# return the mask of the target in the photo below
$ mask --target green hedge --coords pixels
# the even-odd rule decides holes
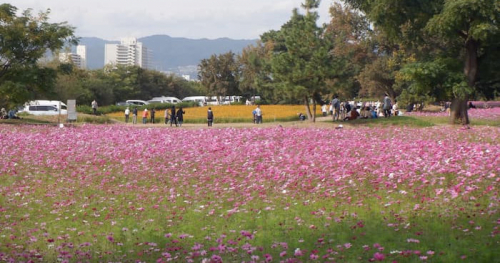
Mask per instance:
[[[150,104],[143,106],[136,106],[138,110],[143,110],[146,108],[150,109],[154,108],[157,110],[171,109],[170,108],[175,105],[177,107],[175,108],[184,107],[182,108],[198,107],[198,104],[195,102],[183,102],[178,104],[164,103]],[[117,112],[123,112],[128,107],[132,110],[135,106],[124,106],[111,105],[99,107],[97,111],[99,115],[112,113]],[[88,114],[93,114],[93,110],[92,110],[91,106],[85,105],[80,105],[76,107],[77,112]]]

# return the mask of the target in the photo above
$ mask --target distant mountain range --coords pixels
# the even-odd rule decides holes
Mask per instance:
[[[226,38],[221,38],[212,40],[206,39],[199,39],[177,38],[166,35],[154,35],[137,39],[143,43],[152,53],[152,60],[153,68],[159,71],[167,71],[175,73],[196,76],[196,69],[201,60],[209,57],[214,54],[222,54],[231,51],[237,54],[241,53],[244,48],[257,42],[257,40],[237,40]],[[87,67],[90,69],[96,69],[103,68],[104,64],[104,54],[105,44],[117,44],[121,41],[110,41],[93,37],[81,37],[80,44],[86,46],[87,54]]]

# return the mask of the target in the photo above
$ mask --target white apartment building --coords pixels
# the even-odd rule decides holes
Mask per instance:
[[[82,45],[78,45],[76,48],[76,53],[71,53],[65,52],[59,53],[59,61],[65,63],[72,63],[76,66],[82,69],[86,69],[87,67],[86,50],[86,46]]]
[[[148,49],[141,42],[137,42],[137,38],[122,38],[120,44],[105,44],[105,65],[111,64],[114,65],[128,65],[132,66],[135,65],[146,69],[150,68],[150,55]]]

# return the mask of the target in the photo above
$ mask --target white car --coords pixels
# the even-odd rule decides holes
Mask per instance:
[[[27,103],[26,102],[24,109],[19,112],[23,112],[34,115],[50,115],[67,114],[67,106],[63,102],[57,101],[41,100],[37,100],[35,101],[31,101]]]

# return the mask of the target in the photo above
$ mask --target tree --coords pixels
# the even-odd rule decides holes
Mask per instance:
[[[283,88],[290,97],[302,98],[305,104],[307,114],[310,120],[314,122],[316,117],[316,100],[313,98],[319,98],[321,94],[327,93],[326,86],[326,81],[331,78],[335,72],[333,61],[331,42],[324,37],[324,28],[317,26],[318,14],[312,10],[319,6],[319,1],[315,0],[307,0],[303,6],[306,11],[305,15],[299,14],[298,10],[294,8],[291,19],[286,24],[281,27],[280,31],[274,31],[263,36],[262,41],[270,41],[274,42],[275,49],[271,59],[272,71],[272,76],[274,80],[283,84],[277,86]],[[311,99],[313,102],[313,107],[312,112],[309,103]]]
[[[341,97],[347,98],[351,98],[355,97],[359,90],[360,86],[357,77],[364,67],[370,60],[373,52],[369,40],[372,32],[369,26],[368,20],[358,12],[347,6],[343,7],[338,3],[334,3],[330,8],[329,12],[331,18],[330,23],[326,25],[325,37],[334,44],[331,52],[335,64],[338,69],[342,68],[344,70],[337,70],[337,79],[330,81],[333,92]]]
[[[64,23],[48,23],[50,11],[41,12],[36,16],[32,15],[30,8],[23,12],[21,16],[16,16],[17,8],[9,4],[0,4],[0,104],[13,106],[23,103],[32,98],[46,94],[53,89],[57,75],[56,70],[52,68],[42,67],[38,64],[38,60],[44,56],[47,50],[54,52],[62,48],[67,43],[77,44],[77,40],[74,35],[74,28]]]
[[[500,3],[496,0],[424,0],[420,1],[408,0],[375,0],[371,1],[363,0],[343,0],[346,2],[363,11],[371,20],[391,37],[409,45],[423,45],[424,40],[433,39],[441,45],[444,54],[449,54],[450,49],[455,51],[454,57],[462,60],[463,64],[462,68],[463,80],[453,84],[452,121],[459,120],[465,125],[469,124],[467,109],[467,101],[471,93],[475,90],[478,79],[481,60],[498,53],[493,51],[490,47],[494,46],[498,47],[500,28],[498,24],[500,20]],[[485,77],[489,74],[481,74]]]
[[[239,79],[239,88],[245,97],[249,98],[253,96],[259,95],[268,102],[275,104],[289,102],[283,97],[285,97],[281,89],[276,88],[277,84],[272,77],[271,58],[274,47],[271,41],[264,43],[260,42],[255,46],[251,45],[246,47],[238,57],[239,70],[240,74]]]
[[[203,59],[198,66],[198,77],[202,84],[207,89],[207,95],[214,95],[220,97],[230,95],[235,95],[238,91],[238,84],[237,77],[239,73],[238,70],[238,66],[236,62],[235,54],[233,52],[230,52],[219,55],[213,55],[208,59]]]
[[[469,124],[469,120],[467,112],[467,101],[475,86],[478,79],[479,61],[481,57],[485,57],[489,55],[484,53],[487,49],[483,48],[493,45],[498,48],[498,38],[500,34],[500,2],[497,0],[456,0],[452,1],[448,0],[443,5],[441,12],[432,17],[426,27],[429,32],[436,33],[442,40],[449,41],[454,39],[458,36],[463,40],[463,59],[464,61],[463,72],[465,76],[467,85],[459,84],[455,86],[453,91],[455,96],[452,106],[452,118],[456,120],[461,119],[463,124]]]

